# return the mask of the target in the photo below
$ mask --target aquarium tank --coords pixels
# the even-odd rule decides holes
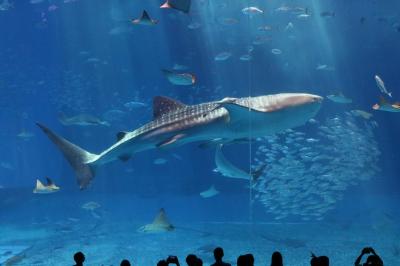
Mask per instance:
[[[400,261],[400,138],[400,2],[368,0],[339,1],[334,0],[0,0],[0,265],[82,265],[74,261],[74,254],[81,251],[85,257],[84,265],[119,265],[124,258],[134,265],[176,265],[175,255],[186,266],[186,255],[193,254],[198,257],[188,266],[211,265],[215,262],[213,253],[216,246],[224,249],[223,261],[235,265],[270,265],[273,252],[281,252],[284,265],[303,266],[326,255],[333,266],[362,264],[373,259],[380,265],[398,265]]]

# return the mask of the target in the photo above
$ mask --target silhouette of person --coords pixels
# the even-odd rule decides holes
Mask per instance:
[[[231,264],[227,263],[222,261],[223,255],[224,257],[224,252],[222,248],[221,247],[217,247],[216,249],[215,247],[213,254],[214,252],[215,263],[210,266],[231,266]]]
[[[186,258],[186,262],[188,266],[197,266],[199,262],[197,256],[193,254],[189,254]]]
[[[356,260],[354,265],[357,266],[383,266],[383,262],[382,259],[378,256],[372,247],[366,247],[362,249],[361,253]],[[364,254],[372,254],[368,256],[366,262],[363,264],[361,264],[361,260]]]
[[[83,262],[85,261],[85,256],[82,252],[78,252],[74,254],[74,260],[76,264],[73,266],[83,266]]]
[[[310,262],[310,265],[313,266],[319,266],[318,258],[313,254],[312,253],[312,258]]]
[[[318,257],[319,264],[317,265],[322,266],[329,266],[329,258],[326,256],[322,256]]]
[[[130,262],[127,260],[125,259],[121,261],[120,266],[131,266]]]
[[[245,255],[240,255],[237,259],[237,266],[247,266],[246,259]]]
[[[168,266],[168,262],[167,264],[166,260],[160,260],[157,264],[157,266]]]
[[[315,256],[312,252],[311,258],[312,256],[311,262],[310,260],[310,265],[313,266],[329,266],[329,258],[326,256],[318,256],[320,257]]]
[[[254,264],[255,260],[253,255],[251,254],[247,254],[245,255],[246,261],[246,266],[254,266]]]
[[[280,252],[276,251],[272,254],[271,261],[271,266],[283,266],[283,258]]]

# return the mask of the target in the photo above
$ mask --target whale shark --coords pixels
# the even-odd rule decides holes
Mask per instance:
[[[304,124],[319,111],[323,98],[317,95],[302,93],[281,93],[272,95],[238,98],[225,98],[221,100],[191,105],[187,105],[175,100],[160,95],[153,98],[153,114],[154,120],[130,132],[118,132],[117,137],[117,142],[99,154],[91,153],[61,137],[42,124],[36,123],[54,144],[59,148],[75,172],[80,189],[86,188],[93,180],[97,166],[117,160],[127,161],[136,153],[151,149],[157,149],[170,148],[193,142],[205,142],[218,139],[220,144],[232,142],[238,139],[244,139],[250,137],[255,138],[277,133]]]

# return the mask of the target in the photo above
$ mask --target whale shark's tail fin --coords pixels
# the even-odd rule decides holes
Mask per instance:
[[[91,181],[94,177],[94,170],[92,166],[88,162],[94,161],[98,155],[90,153],[81,148],[74,144],[59,136],[46,127],[38,123],[36,123],[43,131],[49,138],[61,151],[69,163],[73,168],[75,172],[77,177],[77,181],[81,189],[85,189],[89,185]]]

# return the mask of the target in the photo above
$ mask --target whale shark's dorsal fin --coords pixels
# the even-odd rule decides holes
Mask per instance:
[[[162,116],[162,115],[178,109],[180,108],[184,108],[186,105],[180,102],[167,97],[161,96],[157,96],[153,98],[153,116],[154,118],[158,118]]]
[[[161,226],[165,226],[167,227],[172,226],[168,220],[167,216],[166,215],[165,210],[162,208],[161,208],[158,214],[155,218],[152,224],[155,225]]]

